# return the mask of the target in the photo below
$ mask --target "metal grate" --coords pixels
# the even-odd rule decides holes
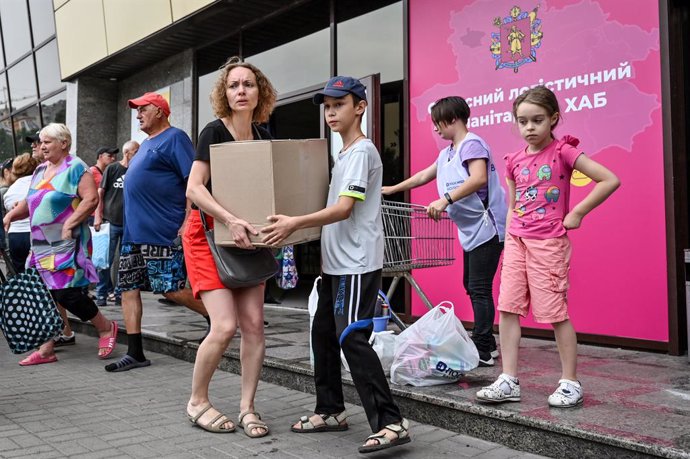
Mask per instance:
[[[408,272],[414,269],[437,267],[451,265],[454,260],[453,248],[456,236],[457,228],[453,221],[445,214],[437,221],[428,216],[424,206],[414,204],[393,202],[384,200],[382,204],[382,215],[385,241],[383,273],[399,273]]]

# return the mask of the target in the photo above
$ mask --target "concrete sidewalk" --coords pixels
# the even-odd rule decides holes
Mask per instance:
[[[560,376],[560,365],[555,343],[547,340],[524,339],[521,360],[522,403],[484,405],[476,402],[474,395],[479,388],[492,383],[501,371],[500,366],[476,369],[455,384],[421,388],[406,386],[392,386],[393,393],[405,416],[418,421],[520,450],[556,457],[645,457],[690,458],[690,366],[685,358],[651,353],[580,345],[579,373],[586,395],[584,406],[569,410],[549,409],[545,399],[553,391]],[[262,380],[305,392],[313,392],[313,379],[309,361],[308,316],[303,296],[285,297],[282,306],[266,306],[266,316],[271,325],[266,331],[267,347]],[[144,311],[143,330],[146,348],[192,362],[197,348],[196,340],[205,333],[206,323],[201,317],[181,307],[160,304],[153,295],[144,294]],[[239,340],[234,339],[220,367],[232,372],[239,372],[238,352]],[[108,316],[121,321],[121,307],[108,306],[101,309]],[[356,403],[358,399],[353,387],[346,380],[345,393],[348,401]],[[93,334],[93,328],[74,320],[77,330]],[[126,349],[119,349],[116,354],[121,355]]]
[[[11,355],[3,339],[0,347],[0,458],[126,458],[164,457],[169,458],[345,458],[366,457],[357,453],[357,448],[369,433],[363,409],[349,404],[351,430],[341,433],[297,434],[288,431],[291,423],[312,410],[314,399],[312,395],[267,383],[260,383],[256,401],[257,408],[271,429],[270,435],[261,439],[250,439],[239,430],[231,434],[211,434],[191,425],[184,414],[189,393],[193,367],[191,363],[168,356],[151,352],[146,355],[154,362],[150,367],[122,373],[107,373],[102,369],[105,362],[97,359],[97,340],[79,333],[76,346],[58,348],[58,362],[30,367],[20,367],[16,362],[24,356]],[[407,445],[369,456],[376,458],[441,458],[448,457],[497,458],[534,458],[538,457],[436,427],[413,422],[411,430],[413,441]],[[214,405],[233,418],[238,415],[240,376],[219,370],[212,381],[211,392]],[[115,352],[119,356],[124,350],[120,348]]]

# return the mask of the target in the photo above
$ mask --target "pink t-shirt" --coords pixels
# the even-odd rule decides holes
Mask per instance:
[[[579,143],[579,139],[566,135],[561,140],[556,139],[539,152],[530,153],[524,148],[505,157],[506,177],[516,183],[515,206],[508,231],[512,235],[532,239],[548,239],[562,236],[567,232],[563,225],[563,220],[569,209],[570,180],[576,159],[584,152],[575,148]]]
[[[96,188],[100,187],[100,183],[102,180],[102,171],[95,165],[90,167],[90,170],[96,183]]]

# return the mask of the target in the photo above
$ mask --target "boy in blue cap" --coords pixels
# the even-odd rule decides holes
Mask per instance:
[[[363,133],[360,126],[366,107],[365,87],[355,78],[338,76],[329,80],[324,89],[313,97],[314,104],[324,104],[325,118],[331,130],[340,134],[344,146],[335,158],[327,205],[323,210],[303,216],[272,215],[267,218],[272,223],[261,231],[265,233],[263,240],[270,245],[276,245],[298,229],[322,226],[321,247],[323,276],[319,293],[319,301],[312,328],[316,394],[315,415],[302,417],[290,430],[300,433],[343,431],[348,429],[342,389],[340,353],[341,348],[349,364],[354,382],[373,433],[359,449],[360,454],[388,448],[409,442],[409,421],[403,418],[392,397],[380,360],[368,341],[373,328],[373,318],[383,265],[383,234],[380,193],[382,181],[382,163],[376,147]]]

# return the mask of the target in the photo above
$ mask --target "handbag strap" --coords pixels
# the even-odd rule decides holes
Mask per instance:
[[[206,219],[206,215],[199,207],[198,211],[199,210],[201,221],[205,232],[208,232],[209,230],[208,225]]]
[[[254,132],[256,136],[255,140],[263,140],[263,139],[258,128],[256,124],[252,123],[252,125]]]
[[[6,272],[2,272],[0,269],[0,284],[4,284],[8,278],[14,277],[17,273],[11,260],[9,256],[5,250],[0,249],[0,257],[4,263]]]

